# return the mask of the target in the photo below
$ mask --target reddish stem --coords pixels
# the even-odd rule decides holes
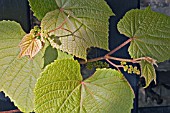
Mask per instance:
[[[82,80],[81,83],[82,85],[86,85],[85,84]]]
[[[92,62],[102,60],[104,59],[113,66],[117,68],[118,70],[119,71],[120,71],[119,67],[123,67],[124,66],[114,64],[114,63],[109,60],[109,59],[121,61],[125,61],[134,63],[138,63],[138,62],[132,59],[125,59],[113,57],[109,56],[114,53],[126,45],[134,39],[132,38],[130,38],[123,43],[111,51],[105,55],[105,56],[92,59],[90,59],[86,61],[80,61],[80,64],[84,64],[88,62]]]
[[[135,63],[139,63],[139,61],[135,59],[129,59],[119,58],[115,57],[107,56],[108,59],[110,59],[118,61],[122,61]]]
[[[106,58],[105,60],[113,66],[117,68],[118,71],[120,71],[119,67],[124,67],[120,65],[117,65],[112,62],[108,59]]]
[[[95,58],[87,60],[87,62],[85,61],[81,61],[78,63],[82,64],[86,64],[88,62],[92,62],[96,61],[103,60],[106,58],[104,57],[98,57],[96,58]]]
[[[90,59],[86,61],[80,61],[80,64],[86,64],[88,62],[92,62],[102,60],[106,59],[104,60],[109,59],[111,59],[111,56],[110,55],[114,53],[118,50],[125,46],[126,45],[133,40],[131,39],[133,38],[131,38],[127,40],[123,43],[111,51],[107,54],[105,56],[92,59]],[[115,60],[114,58],[113,60]],[[126,58],[126,60],[127,60],[127,59]]]
[[[118,50],[125,46],[126,45],[130,42],[131,42],[133,38],[130,38],[123,43],[111,51],[107,54],[104,56],[108,56],[114,53]]]
[[[18,109],[14,110],[4,111],[0,112],[1,113],[13,113],[22,112]]]

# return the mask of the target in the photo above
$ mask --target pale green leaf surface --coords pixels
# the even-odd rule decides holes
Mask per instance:
[[[99,69],[89,78],[83,81],[82,82],[82,77],[80,71],[80,66],[78,62],[70,59],[66,59],[62,60],[57,60],[53,63],[47,66],[39,78],[35,88],[35,109],[36,113],[92,113],[130,113],[133,105],[133,99],[134,97],[133,92],[127,81],[125,79],[122,74],[115,70],[109,69]]]
[[[142,60],[140,64],[141,68],[141,74],[145,79],[146,84],[145,87],[148,87],[149,85],[152,81],[153,79],[156,84],[156,74],[155,69],[153,65],[154,64],[149,63],[148,61]]]
[[[70,54],[72,54],[80,58],[86,59],[86,49],[92,47],[97,47],[108,50],[108,27],[109,23],[108,21],[109,17],[113,14],[111,10],[104,0],[75,0],[69,0],[65,1],[61,0],[57,0],[56,3],[59,8],[46,14],[46,15],[42,20],[41,26],[43,31],[50,31],[60,26],[66,19],[66,23],[61,27],[68,30],[66,30],[60,29],[52,33],[51,34],[58,36],[68,35],[72,33],[70,32],[75,32],[73,37],[73,35],[62,37],[60,37],[61,43],[61,45],[58,45],[54,42],[52,40],[50,41],[52,46]]]
[[[11,21],[1,21],[0,24],[0,74],[0,91],[4,92],[6,96],[10,96],[9,97],[20,110],[24,112],[29,112],[33,111],[34,107],[33,100],[34,102],[34,95],[33,90],[38,77],[39,77],[39,74],[42,70],[43,62],[43,58],[42,60],[43,55],[42,52],[38,53],[38,54],[35,58],[31,59],[27,58],[29,57],[24,57],[20,59],[18,57],[20,50],[18,45],[25,34],[21,27],[18,23]]]
[[[125,35],[130,38],[133,38],[129,48],[129,52],[132,58],[137,58],[147,56],[155,59],[159,62],[161,62],[170,59],[170,17],[156,12],[151,11],[151,9],[149,8],[144,9],[146,10],[133,9],[126,13],[124,17],[120,21],[118,24],[118,28],[119,32]]]
[[[30,6],[31,6],[31,10],[33,11],[35,16],[40,20],[42,20],[42,19],[45,15],[47,13],[50,11],[52,11],[56,9],[57,8],[57,4],[56,4],[55,0],[29,0]]]

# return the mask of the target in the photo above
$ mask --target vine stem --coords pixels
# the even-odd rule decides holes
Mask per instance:
[[[123,47],[133,40],[133,38],[130,38],[124,42],[120,45],[108,53],[104,56],[91,59],[89,59],[86,61],[81,61],[78,63],[82,64],[86,64],[88,62],[92,62],[101,60],[105,60],[110,63],[110,64],[114,66],[118,69],[117,67],[120,67],[110,61],[109,59],[121,61],[136,62],[135,60],[131,59],[125,59],[113,57],[109,56],[114,53],[115,53],[115,52]]]
[[[135,63],[139,63],[139,60],[141,59],[127,59],[114,57],[109,56],[108,59],[110,59],[120,61],[130,62]]]
[[[18,109],[14,110],[4,111],[0,112],[1,113],[15,113],[22,112]]]
[[[82,64],[86,64],[88,62],[92,62],[96,61],[103,60],[106,58],[104,57],[98,57],[96,58],[90,59],[86,61],[81,61],[78,63]]]
[[[120,71],[119,67],[124,67],[121,65],[117,65],[112,62],[108,59],[104,59],[113,66],[117,68],[118,71]]]
[[[126,45],[134,39],[132,38],[130,38],[123,43],[111,51],[107,54],[104,56],[108,56],[114,53]]]

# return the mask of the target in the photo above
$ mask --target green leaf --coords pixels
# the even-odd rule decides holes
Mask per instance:
[[[51,33],[50,35],[54,35],[58,36],[61,42],[61,45],[56,44],[53,40],[50,40],[52,46],[70,54],[72,54],[80,58],[86,59],[86,49],[92,47],[96,47],[108,50],[108,27],[109,23],[108,21],[109,17],[113,14],[111,10],[108,6],[104,0],[74,0],[69,0],[65,1],[61,0],[57,0],[56,3],[58,7],[57,9],[46,14],[46,16],[42,19],[42,23],[41,24],[42,30],[49,32],[59,27],[65,28],[63,29],[59,29]],[[65,22],[64,24],[62,23]]]
[[[150,8],[146,8],[145,10],[134,9],[127,12],[125,16],[123,18],[118,24],[118,28],[119,32],[125,35],[130,38],[133,38],[129,48],[129,52],[132,58],[137,58],[146,56],[149,57],[156,59],[158,62],[162,62],[166,60],[170,59],[170,17],[156,12],[151,11],[151,9]]]
[[[73,56],[64,52],[60,51],[62,50],[57,50],[58,54],[57,60],[66,59],[73,59]]]
[[[54,47],[53,49],[50,45],[46,48],[44,56],[44,67],[51,63],[55,60],[57,59],[58,53],[57,55],[57,51]]]
[[[29,1],[31,8],[32,12],[33,11],[35,16],[40,20],[42,20],[42,19],[45,15],[47,13],[50,11],[52,11],[56,9],[57,7],[56,1],[54,0],[29,0]]]
[[[29,112],[33,111],[34,107],[33,100],[34,102],[34,94],[33,90],[38,77],[39,77],[39,73],[42,71],[43,61],[42,56],[43,58],[43,50],[37,54],[35,58],[31,59],[27,58],[29,57],[24,57],[20,59],[18,57],[20,50],[18,45],[25,34],[21,27],[18,23],[11,21],[1,21],[0,24],[0,74],[0,91],[4,91],[4,92],[14,103],[21,111],[25,112]]]
[[[156,76],[155,69],[153,65],[154,64],[149,63],[148,61],[142,60],[140,64],[141,68],[141,74],[145,79],[146,84],[145,88],[149,86],[149,85],[152,81],[153,79],[156,84]]]
[[[55,61],[53,60],[67,59],[73,59],[73,56],[71,55],[56,49],[57,48],[53,48],[50,44],[46,49],[45,51],[44,58],[44,67],[53,62]]]
[[[36,85],[35,90],[35,109],[36,113],[45,113],[43,112],[52,113],[107,113],[130,113],[133,105],[133,97],[134,99],[133,91],[124,77],[121,73],[115,70],[111,69],[99,69],[89,78],[83,81],[82,82],[82,77],[80,71],[80,66],[78,62],[70,59],[66,59],[64,60],[57,60],[53,63],[47,66],[43,72]]]

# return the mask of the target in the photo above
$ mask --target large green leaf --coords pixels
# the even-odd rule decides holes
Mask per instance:
[[[42,56],[43,58],[43,50],[40,52],[38,54],[35,58],[31,59],[27,58],[29,57],[24,57],[20,59],[18,57],[20,50],[18,45],[21,40],[25,34],[21,27],[18,23],[11,21],[1,21],[0,24],[0,74],[0,90],[4,92],[14,103],[21,111],[25,112],[29,112],[33,111],[34,107],[33,101],[34,99],[34,95],[33,90],[38,77],[39,77],[39,73],[42,71],[43,61]]]
[[[115,70],[111,69],[99,69],[89,78],[83,81],[82,82],[82,77],[80,73],[80,67],[78,62],[70,59],[66,59],[64,60],[57,60],[53,63],[47,66],[38,81],[35,88],[35,109],[36,113],[130,113],[131,109],[133,105],[133,99],[134,97],[133,92],[127,81],[125,79],[123,75],[119,72]]]
[[[68,35],[72,33],[70,32],[75,32],[74,35],[67,36],[59,38],[61,42],[61,45],[56,44],[53,40],[50,41],[53,47],[57,48],[63,51],[81,58],[86,59],[86,49],[92,47],[97,47],[108,50],[108,26],[109,22],[108,21],[109,17],[113,14],[111,10],[108,6],[104,0],[74,0],[56,0],[57,7],[55,10],[48,13],[46,15],[42,20],[41,26],[43,30],[48,32],[60,26],[66,19],[66,23],[61,27],[65,29],[66,30],[60,29],[50,34],[51,35],[55,35],[59,36]],[[43,4],[41,7],[46,8]],[[41,0],[39,0],[39,3],[41,3]]]
[[[134,9],[126,13],[126,14],[123,18],[118,24],[118,28],[119,32],[125,35],[130,38],[133,38],[129,48],[129,52],[132,58],[137,58],[145,56],[151,57],[155,59],[159,62],[161,62],[170,59],[170,17],[156,12],[151,11],[151,9],[150,8],[146,8],[145,10]]]
[[[145,79],[146,84],[145,87],[148,87],[149,85],[152,81],[153,79],[156,84],[156,76],[155,69],[153,65],[154,64],[152,64],[145,60],[142,60],[140,64],[141,68],[141,74]]]

